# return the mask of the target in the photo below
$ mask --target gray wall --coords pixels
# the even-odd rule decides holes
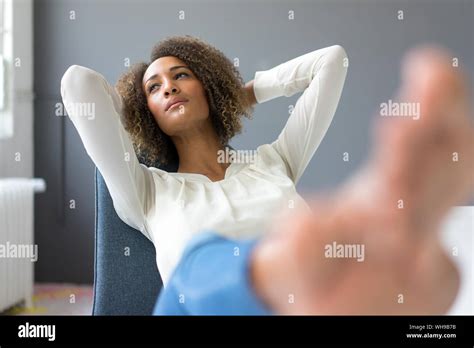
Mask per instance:
[[[36,237],[42,255],[37,264],[36,275],[39,281],[93,282],[94,195],[93,166],[72,124],[67,118],[54,116],[54,104],[61,101],[59,93],[61,76],[71,64],[83,65],[99,71],[113,84],[125,70],[124,59],[129,57],[132,63],[148,59],[150,48],[160,39],[170,35],[189,34],[197,36],[220,48],[230,58],[239,57],[241,73],[246,81],[252,79],[256,71],[270,68],[280,63],[312,50],[335,44],[343,45],[350,59],[350,66],[341,100],[333,122],[299,185],[302,192],[333,188],[345,180],[366,158],[369,148],[369,124],[380,104],[391,98],[399,82],[399,63],[405,51],[416,44],[428,41],[440,43],[452,50],[466,68],[472,80],[474,65],[472,18],[473,2],[468,0],[420,1],[335,1],[136,1],[36,0],[35,5],[35,92],[37,96],[35,107],[35,175],[47,179],[49,191],[37,197]],[[275,139],[286,122],[289,105],[296,102],[300,94],[289,98],[282,98],[257,106],[254,120],[246,121],[244,133],[235,138],[231,144],[236,148],[251,149]],[[346,151],[350,153],[350,162],[344,162],[341,155]],[[185,10],[185,21],[178,20],[178,10]],[[288,21],[288,10],[295,10],[295,20]],[[397,10],[404,10],[404,21],[397,20]],[[68,209],[69,199],[75,199],[76,209]],[[75,10],[76,20],[69,20],[70,10]]]

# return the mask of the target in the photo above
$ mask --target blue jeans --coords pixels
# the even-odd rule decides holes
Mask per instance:
[[[239,241],[230,240],[211,232],[206,231],[194,238],[186,248],[180,262],[174,271],[167,286],[162,289],[152,315],[272,315],[271,311],[255,294],[251,284],[248,270],[250,254],[259,239],[254,239]]]

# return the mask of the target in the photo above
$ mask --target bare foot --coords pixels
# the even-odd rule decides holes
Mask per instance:
[[[312,204],[314,215],[299,213],[276,224],[274,233],[256,247],[252,260],[252,276],[256,290],[263,300],[279,314],[422,314],[445,313],[453,302],[459,287],[459,275],[452,262],[442,249],[438,236],[440,222],[451,207],[464,201],[474,190],[474,128],[469,117],[468,91],[464,77],[452,66],[448,53],[436,47],[425,46],[412,51],[406,57],[402,67],[403,83],[396,100],[403,102],[419,102],[421,107],[421,116],[418,120],[404,117],[379,118],[373,129],[374,149],[367,164],[331,196],[318,196]]]

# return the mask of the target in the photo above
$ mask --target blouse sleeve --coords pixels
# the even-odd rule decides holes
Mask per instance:
[[[67,70],[61,79],[61,95],[69,117],[77,130],[87,153],[100,171],[104,179],[113,201],[114,207],[120,219],[130,226],[142,232],[148,239],[152,240],[150,234],[146,229],[146,214],[154,206],[154,185],[152,173],[147,167],[139,162],[128,134],[124,128],[121,121],[122,100],[120,96],[102,75],[88,68],[72,64]],[[92,111],[85,114],[84,110]]]
[[[336,110],[342,91],[347,71],[347,56],[343,47],[339,45],[334,45],[307,53],[265,71],[256,71],[254,81],[254,92],[258,103],[262,103],[281,96],[289,97],[298,92],[304,91],[298,100],[285,126],[277,138],[271,145],[280,155],[287,165],[288,175],[296,184],[299,180],[313,155],[317,149],[330,125]]]

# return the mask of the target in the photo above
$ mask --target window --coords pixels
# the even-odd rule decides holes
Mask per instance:
[[[11,102],[11,79],[9,79],[9,73],[12,62],[13,49],[12,26],[12,0],[0,0],[0,139],[5,138],[13,137],[13,115]]]

